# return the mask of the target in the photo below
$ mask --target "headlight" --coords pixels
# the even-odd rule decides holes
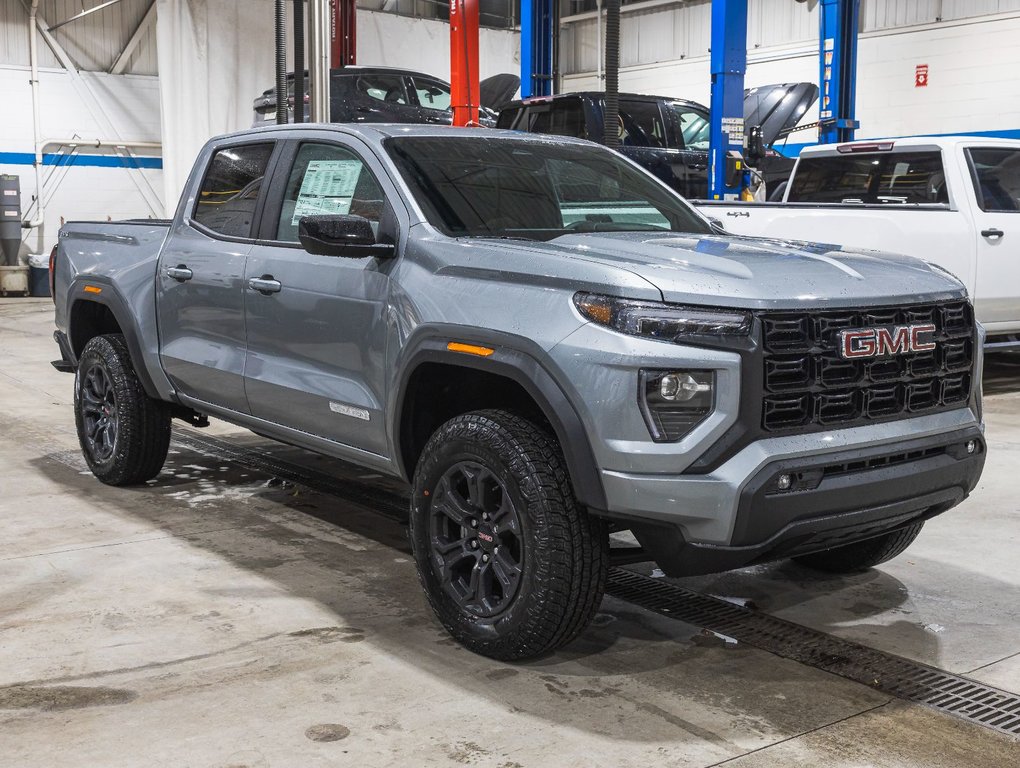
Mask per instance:
[[[685,336],[746,336],[751,332],[751,313],[732,310],[720,310],[659,302],[633,300],[588,293],[576,293],[573,301],[582,315],[591,321],[626,334],[671,342],[680,342]]]
[[[673,371],[651,370],[641,370],[639,376],[639,404],[650,434],[655,442],[676,442],[684,437],[707,417],[714,407],[715,376],[713,371],[699,370]]]

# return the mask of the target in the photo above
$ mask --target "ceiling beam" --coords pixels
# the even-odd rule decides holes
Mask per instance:
[[[107,1],[88,9],[83,10],[74,16],[57,23],[47,29],[52,32],[54,30],[78,20],[117,3],[123,0],[107,0]]]
[[[134,32],[109,70],[109,74],[122,74],[126,68],[130,60],[141,41],[155,20],[156,16],[156,0],[152,0]]]

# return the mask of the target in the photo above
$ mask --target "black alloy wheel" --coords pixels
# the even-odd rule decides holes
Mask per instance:
[[[501,613],[516,595],[523,571],[522,523],[512,498],[495,474],[480,464],[462,460],[450,467],[435,486],[431,503],[430,538],[432,554],[443,588],[452,599],[465,610],[480,617],[491,618]]]
[[[116,448],[119,421],[115,390],[109,377],[101,364],[95,364],[88,369],[83,378],[81,386],[81,407],[84,429],[85,447],[95,462],[107,462],[113,455]]]

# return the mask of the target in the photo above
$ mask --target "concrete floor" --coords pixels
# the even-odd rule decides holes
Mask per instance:
[[[472,655],[456,646],[434,621],[417,583],[402,529],[393,519],[305,488],[283,484],[214,453],[174,446],[163,474],[147,487],[115,490],[93,480],[80,457],[70,408],[72,377],[53,371],[52,308],[48,300],[8,299],[0,301],[0,760],[2,766],[490,766],[494,768],[658,766],[1003,766],[1020,764],[1020,742],[744,645],[725,643],[696,629],[607,597],[593,627],[567,650],[541,662],[510,666]],[[785,563],[681,582],[714,595],[749,598],[764,611],[1020,693],[1020,580],[1018,502],[1011,483],[1020,457],[1020,367],[997,366],[986,380],[989,459],[981,486],[964,505],[933,521],[906,555],[867,574],[846,578],[822,577]],[[350,469],[216,423],[211,431],[236,443],[342,474]]]

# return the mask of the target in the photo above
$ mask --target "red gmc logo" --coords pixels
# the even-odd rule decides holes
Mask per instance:
[[[896,326],[845,330],[840,333],[840,353],[843,358],[849,359],[870,358],[933,350],[937,347],[933,339],[936,328],[934,324],[919,324],[908,326]]]

